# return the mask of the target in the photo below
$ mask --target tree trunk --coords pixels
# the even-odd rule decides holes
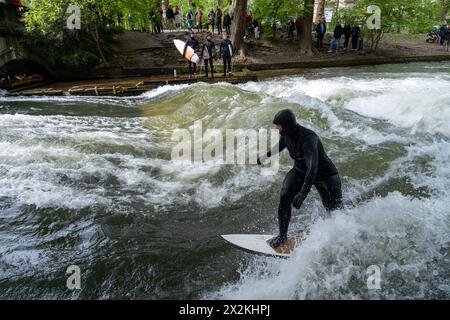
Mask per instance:
[[[384,35],[384,32],[382,30],[378,30],[377,32],[377,36],[375,42],[374,52],[376,52],[378,49],[379,44]]]
[[[314,20],[317,24],[318,23],[321,17],[324,16],[325,2],[325,0],[318,0],[318,3],[316,15]]]
[[[97,50],[104,64],[104,66],[109,67],[109,63],[106,58],[101,47],[100,41],[100,37],[98,32],[97,25],[96,27],[95,25],[94,30],[93,29],[90,33],[96,44]]]
[[[300,55],[313,55],[312,46],[312,29],[313,25],[314,5],[314,0],[305,0],[304,8],[303,23],[303,28],[301,29],[300,46]]]
[[[232,24],[232,35],[231,40],[236,53],[238,51],[241,57],[245,57],[244,42],[244,38],[246,25],[245,16],[248,0],[236,0],[236,6],[234,12],[234,16]]]

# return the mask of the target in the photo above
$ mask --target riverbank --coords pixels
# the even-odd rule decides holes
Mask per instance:
[[[200,81],[214,83],[222,81],[232,83],[240,83],[265,79],[277,76],[300,74],[319,68],[362,66],[394,63],[431,62],[450,60],[450,53],[444,51],[438,44],[426,43],[423,36],[395,35],[388,35],[381,41],[379,50],[375,53],[344,51],[340,54],[330,54],[325,50],[317,52],[312,56],[298,56],[298,41],[281,38],[256,40],[252,39],[246,40],[247,52],[245,59],[235,57],[233,68],[234,73],[233,77],[221,77],[222,71],[221,63],[216,62],[216,79],[207,79],[198,74],[190,80],[187,76],[188,70],[187,65],[173,45],[173,39],[187,39],[187,32],[176,32],[153,35],[148,33],[134,32],[126,32],[116,37],[115,55],[111,58],[111,68],[93,70],[92,75],[79,75],[85,78],[72,81],[60,81],[9,91],[7,95],[23,95],[27,96],[38,95],[58,96],[63,95],[124,96],[138,95],[163,85],[170,85],[192,83]],[[197,35],[201,43],[206,34],[202,33]],[[214,41],[221,41],[216,34]],[[174,69],[178,76],[174,77]]]

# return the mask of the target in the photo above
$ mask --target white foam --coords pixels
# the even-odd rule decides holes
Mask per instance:
[[[433,199],[409,199],[395,192],[382,199],[378,198],[347,212],[338,212],[330,219],[320,220],[313,225],[307,238],[288,261],[280,261],[269,258],[258,258],[252,261],[250,267],[243,268],[240,281],[225,285],[221,290],[205,295],[205,298],[245,299],[331,299],[390,298],[422,298],[438,290],[433,286],[434,282],[443,281],[429,271],[430,265],[438,274],[445,273],[448,280],[449,261],[436,265],[434,261],[445,259],[444,253],[440,251],[442,245],[450,242],[450,225],[443,221],[450,221],[449,212],[446,208],[446,201]],[[382,272],[382,287],[386,290],[368,291],[366,269],[371,265],[378,265]],[[402,286],[397,285],[400,277]],[[448,296],[450,292],[444,292]]]

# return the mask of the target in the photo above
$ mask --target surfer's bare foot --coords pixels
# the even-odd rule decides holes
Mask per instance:
[[[287,238],[288,237],[279,235],[270,241],[269,245],[274,249],[275,249],[281,246],[286,242]]]

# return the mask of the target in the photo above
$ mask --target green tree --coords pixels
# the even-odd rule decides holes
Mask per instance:
[[[29,9],[24,14],[24,21],[28,31],[37,31],[44,35],[49,36],[60,37],[67,33],[67,21],[70,15],[66,12],[70,4],[77,6],[81,9],[81,31],[75,30],[71,30],[79,36],[84,32],[90,36],[94,43],[98,54],[105,66],[108,66],[108,61],[105,55],[102,43],[102,35],[107,33],[114,20],[114,16],[118,9],[120,0],[73,0],[69,2],[62,0],[49,0],[43,1],[35,0],[31,0],[26,3]]]
[[[340,9],[338,14],[333,18],[342,20],[347,23],[356,24],[361,25],[363,36],[370,41],[370,51],[376,51],[383,36],[387,33],[398,33],[403,32],[412,34],[423,32],[429,29],[432,25],[436,23],[437,10],[436,3],[431,0],[357,0],[354,6],[349,8]],[[377,5],[381,10],[380,28],[369,28],[366,22],[372,13],[367,11],[368,6]]]
[[[265,25],[269,25],[272,32],[271,34],[273,38],[276,36],[277,26],[278,22],[285,24],[287,24],[288,20],[300,14],[301,10],[301,5],[304,0],[251,0],[251,6],[254,17],[260,21],[262,21]]]

